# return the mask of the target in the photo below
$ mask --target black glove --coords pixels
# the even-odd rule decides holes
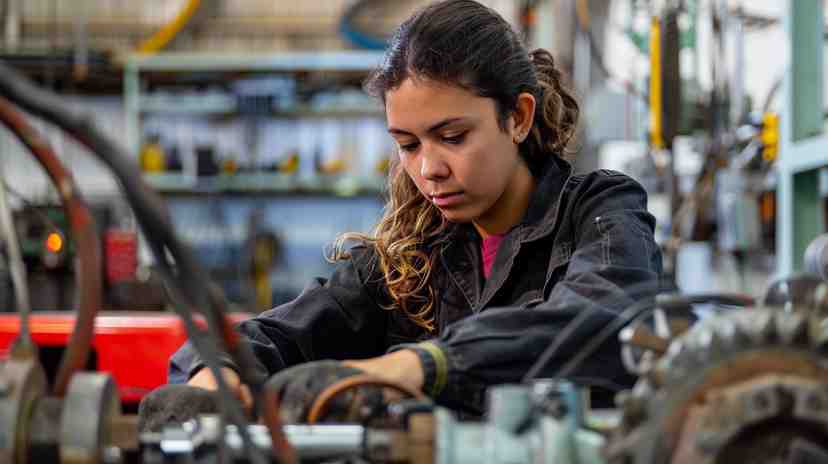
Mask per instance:
[[[166,425],[180,424],[195,418],[201,414],[214,414],[219,412],[219,402],[217,392],[191,386],[175,384],[177,385],[164,385],[154,390],[144,397],[140,403],[138,411],[138,426],[139,432],[161,432]]]
[[[280,399],[280,417],[283,423],[302,423],[307,422],[309,411],[320,394],[328,387],[350,376],[364,374],[363,370],[345,366],[337,361],[326,360],[312,362],[295,366],[277,373],[268,380],[266,388],[275,389]],[[358,422],[366,408],[370,411],[383,404],[382,388],[377,387],[361,387],[354,389],[350,389],[333,398],[324,416],[319,418],[319,422]]]

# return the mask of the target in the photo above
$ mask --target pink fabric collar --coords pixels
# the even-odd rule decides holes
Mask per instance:
[[[485,279],[490,276],[492,267],[499,247],[506,234],[493,235],[493,234],[483,239],[481,243],[481,253],[483,260],[483,268]]]

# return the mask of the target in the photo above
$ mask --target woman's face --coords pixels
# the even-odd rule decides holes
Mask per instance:
[[[516,124],[514,116],[509,118],[505,132],[498,124],[494,99],[480,97],[458,87],[421,79],[407,78],[399,88],[386,93],[386,112],[389,132],[398,144],[401,165],[417,186],[420,192],[440,210],[446,219],[452,222],[473,222],[490,233],[506,232],[492,229],[508,228],[520,219],[533,184],[527,166],[519,155],[515,137],[524,136],[528,129]],[[517,219],[508,219],[512,224],[503,224],[504,218],[516,215],[515,207],[523,208],[517,214]]]

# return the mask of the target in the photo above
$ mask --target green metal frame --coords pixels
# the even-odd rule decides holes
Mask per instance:
[[[824,9],[823,0],[788,0],[785,21],[786,30],[789,38],[788,49],[789,62],[783,86],[785,99],[782,121],[778,164],[777,261],[777,274],[787,275],[802,269],[802,258],[806,247],[811,240],[825,231],[825,216],[822,197],[819,191],[819,169],[828,166],[828,137],[823,132],[823,53]]]

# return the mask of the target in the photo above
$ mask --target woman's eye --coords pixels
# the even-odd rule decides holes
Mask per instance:
[[[412,142],[414,143],[403,144],[399,144],[399,147],[400,151],[407,152],[411,152],[415,150],[419,146],[419,142]]]
[[[444,136],[442,140],[446,143],[453,144],[458,144],[462,143],[465,137],[466,133],[461,133],[461,134],[450,136]]]

